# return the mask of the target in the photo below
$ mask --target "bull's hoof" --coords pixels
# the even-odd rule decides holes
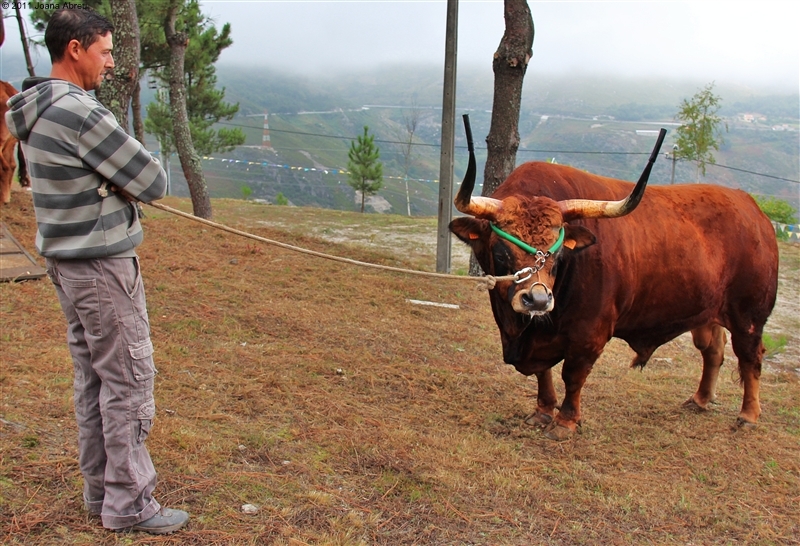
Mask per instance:
[[[698,413],[708,411],[708,408],[701,406],[695,401],[693,397],[688,398],[682,405],[683,408],[689,411],[696,412]]]
[[[524,422],[529,425],[541,428],[547,427],[553,420],[553,416],[541,412],[537,410],[535,413],[526,418]]]
[[[757,423],[752,422],[748,421],[742,417],[738,417],[736,421],[733,429],[734,431],[745,430],[753,430],[757,427]]]
[[[562,425],[553,422],[545,429],[544,434],[547,438],[558,442],[562,442],[571,439],[575,435],[574,431]]]

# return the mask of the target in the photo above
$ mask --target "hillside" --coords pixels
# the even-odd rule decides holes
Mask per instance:
[[[204,163],[214,197],[242,197],[242,185],[252,189],[252,198],[274,201],[279,191],[294,204],[354,210],[356,199],[343,174],[331,172],[346,168],[349,141],[366,124],[376,136],[385,166],[386,186],[379,194],[381,212],[405,213],[406,195],[399,143],[406,137],[404,118],[416,112],[419,118],[409,177],[409,193],[413,215],[435,215],[438,196],[441,82],[438,68],[401,66],[366,72],[311,78],[264,70],[258,72],[221,65],[218,77],[228,100],[240,102],[240,116],[229,123],[245,129],[248,145]],[[557,161],[608,176],[635,180],[654,142],[653,131],[662,126],[674,129],[673,116],[681,100],[694,94],[704,82],[610,79],[585,76],[541,76],[530,71],[526,79],[520,123],[521,144],[516,162],[535,160]],[[723,99],[722,111],[728,127],[721,150],[716,155],[719,166],[709,166],[705,181],[787,199],[800,210],[800,177],[800,139],[797,96],[777,96],[754,89],[718,84],[715,90]],[[469,113],[477,143],[479,184],[485,158],[484,140],[491,120],[492,75],[472,69],[459,72],[457,114]],[[671,181],[673,164],[662,155],[655,167],[650,183],[665,184]],[[463,176],[467,157],[461,124],[457,127],[456,178]],[[269,111],[270,137],[276,151],[260,151],[264,110]],[[697,181],[693,164],[675,164],[676,182]],[[188,195],[177,172],[175,195]],[[671,149],[674,134],[669,134],[663,150]],[[232,164],[221,159],[240,160]]]
[[[219,85],[225,88],[227,101],[240,103],[240,115],[224,125],[242,127],[247,135],[246,146],[203,162],[212,196],[243,198],[243,186],[250,188],[251,198],[273,201],[280,192],[293,204],[354,211],[357,199],[339,170],[346,168],[349,142],[367,125],[376,136],[385,166],[385,185],[370,210],[402,214],[407,210],[406,190],[399,143],[406,137],[404,118],[416,111],[420,117],[407,185],[412,215],[436,215],[438,194],[442,69],[434,66],[400,65],[359,72],[338,72],[309,77],[271,69],[219,65]],[[554,160],[600,174],[626,179],[636,179],[655,140],[649,132],[663,126],[674,130],[673,116],[682,99],[688,98],[709,82],[680,80],[611,78],[598,76],[539,74],[533,66],[526,76],[520,122],[521,145],[516,161]],[[800,97],[718,82],[714,91],[723,99],[721,112],[729,128],[717,157],[718,166],[709,166],[705,182],[741,188],[749,192],[786,199],[800,210]],[[484,140],[490,127],[493,86],[492,69],[459,68],[457,87],[457,114],[469,113],[477,145],[479,185],[485,158]],[[455,178],[463,176],[467,157],[460,119],[456,129]],[[654,167],[651,184],[667,184],[671,181],[673,164],[662,155]],[[260,150],[264,111],[268,111],[274,153]],[[694,165],[677,163],[674,176],[677,182],[697,181]],[[171,164],[175,195],[188,196],[176,157]],[[9,58],[3,72],[23,78],[24,64]],[[153,99],[153,91],[143,85],[143,103]],[[674,135],[671,131],[662,149],[671,150]],[[222,162],[225,158],[247,163]]]

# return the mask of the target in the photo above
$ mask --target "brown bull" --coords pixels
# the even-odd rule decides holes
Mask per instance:
[[[471,196],[475,181],[474,154],[470,149],[470,167],[455,202],[458,209],[471,217],[456,218],[449,226],[452,232],[471,247],[484,272],[495,277],[516,274],[517,280],[501,280],[490,292],[491,307],[500,332],[505,361],[525,375],[535,374],[538,380],[538,408],[529,421],[545,427],[548,437],[559,440],[572,436],[581,420],[580,392],[592,367],[612,336],[625,340],[636,353],[631,366],[644,366],[656,348],[689,330],[704,362],[699,388],[684,405],[705,410],[713,399],[727,338],[723,328],[729,330],[745,395],[736,426],[755,425],[760,414],[759,384],[763,351],[762,332],[777,295],[778,250],[772,225],[747,193],[710,185],[684,185],[644,189],[656,149],[638,185],[599,176],[565,166],[533,162],[518,167],[489,198]],[[556,416],[557,399],[550,370],[561,361],[566,394]]]
[[[17,148],[17,156],[19,167],[18,179],[21,186],[29,186],[30,182],[27,172],[26,165],[21,147],[17,147],[17,139],[12,136],[8,130],[5,120],[5,113],[8,109],[7,102],[10,97],[17,94],[17,90],[7,82],[0,81],[0,204],[6,204],[10,202],[12,180],[17,164],[14,159],[14,149]]]

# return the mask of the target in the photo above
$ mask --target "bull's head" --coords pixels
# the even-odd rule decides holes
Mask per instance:
[[[596,242],[595,235],[585,227],[569,224],[571,220],[594,218],[615,218],[628,214],[636,208],[643,195],[651,169],[666,133],[663,128],[647,165],[634,189],[627,198],[617,201],[575,199],[558,201],[545,197],[511,196],[501,200],[490,197],[471,196],[475,182],[475,160],[468,120],[465,116],[470,156],[468,169],[455,201],[456,209],[470,216],[455,219],[450,225],[450,230],[463,241],[471,246],[484,272],[496,276],[514,275],[514,280],[501,283],[495,287],[516,312],[532,316],[543,315],[553,310],[555,305],[553,290],[560,256],[565,252],[575,252],[590,246]]]

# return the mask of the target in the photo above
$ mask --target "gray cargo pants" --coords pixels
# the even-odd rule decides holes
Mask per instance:
[[[104,528],[115,529],[127,527],[148,519],[158,512],[160,505],[151,495],[156,484],[156,472],[144,443],[155,415],[153,350],[138,257],[73,260],[46,259],[47,272],[53,282],[68,323],[67,338],[74,365],[74,403],[79,435],[79,465],[84,478],[84,500],[89,512],[101,515]]]

